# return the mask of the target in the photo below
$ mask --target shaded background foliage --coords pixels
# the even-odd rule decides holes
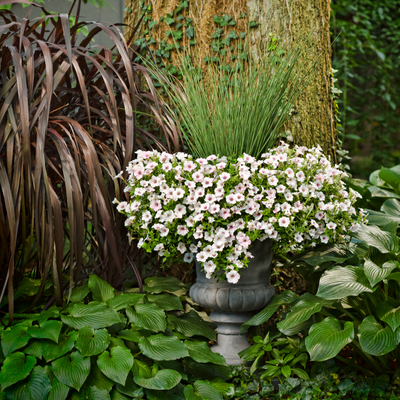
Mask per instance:
[[[337,85],[343,92],[339,102],[341,125],[339,129],[346,148],[350,150],[350,154],[353,158],[352,167],[353,173],[363,178],[382,165],[390,166],[396,163],[400,157],[399,134],[399,118],[400,94],[398,90],[399,80],[398,70],[400,65],[400,49],[398,45],[400,38],[400,0],[390,0],[376,1],[370,0],[331,0],[331,24],[332,38],[336,38],[333,48],[333,68],[338,70],[335,76],[338,80]]]

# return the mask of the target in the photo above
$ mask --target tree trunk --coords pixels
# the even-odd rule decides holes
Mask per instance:
[[[335,148],[337,139],[333,103],[330,96],[331,82],[331,59],[329,25],[330,7],[330,0],[189,0],[189,7],[186,15],[193,20],[197,49],[200,58],[208,55],[209,45],[212,41],[211,37],[216,29],[213,19],[214,15],[228,14],[236,21],[235,30],[239,31],[245,31],[249,21],[253,20],[260,23],[259,31],[262,39],[268,41],[270,32],[277,34],[288,44],[292,45],[301,44],[304,37],[311,35],[314,42],[304,62],[311,62],[316,59],[320,59],[316,72],[305,90],[296,103],[292,118],[286,125],[286,129],[291,131],[295,143],[300,145],[311,146],[319,144],[327,155],[331,156],[332,161],[336,162]],[[178,0],[151,0],[153,20],[160,21],[160,17],[165,17],[175,9],[182,2]],[[132,27],[140,16],[139,0],[126,0],[127,10],[124,21]],[[153,31],[153,37],[158,42],[162,39],[166,40],[166,31],[171,29],[165,22],[158,22]],[[246,13],[246,18],[239,18],[242,13]]]

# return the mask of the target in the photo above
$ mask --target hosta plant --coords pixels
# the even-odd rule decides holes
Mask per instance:
[[[233,385],[224,382],[231,377],[231,370],[221,355],[213,353],[206,343],[210,340],[215,340],[215,331],[186,300],[187,287],[175,278],[146,278],[143,294],[136,290],[117,294],[110,285],[96,276],[91,274],[86,285],[75,288],[72,293],[68,307],[60,308],[54,306],[37,314],[16,314],[12,326],[0,328],[1,341],[0,354],[0,398],[11,400],[117,399],[186,400],[201,398],[212,400],[223,400],[223,396],[233,391]]]
[[[195,159],[184,153],[171,154],[154,151],[139,151],[136,158],[115,178],[122,177],[126,185],[129,201],[118,202],[117,209],[126,216],[125,224],[129,231],[128,236],[139,240],[138,246],[148,251],[157,251],[166,263],[181,260],[191,262],[194,256],[202,265],[208,277],[224,276],[232,283],[237,283],[240,278],[240,270],[248,265],[252,242],[269,238],[275,241],[274,252],[283,256],[302,251],[321,243],[346,242],[364,221],[363,213],[357,213],[353,205],[359,194],[351,189],[347,191],[342,179],[345,174],[330,164],[319,147],[310,149],[296,146],[293,150],[283,143],[266,153],[258,160],[247,154],[237,158],[211,156]]]

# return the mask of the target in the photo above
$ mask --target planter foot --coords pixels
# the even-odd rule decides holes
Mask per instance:
[[[228,365],[240,365],[246,362],[238,356],[238,353],[250,346],[246,336],[246,331],[240,334],[240,329],[241,325],[250,319],[255,314],[251,313],[233,313],[217,311],[213,311],[210,316],[211,320],[217,323],[217,343],[210,348],[213,352],[221,354],[225,359]]]

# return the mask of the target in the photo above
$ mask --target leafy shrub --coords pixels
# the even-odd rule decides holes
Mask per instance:
[[[166,116],[162,102],[157,99],[146,68],[133,62],[136,56],[135,50],[116,27],[95,22],[86,38],[80,39],[76,31],[92,23],[78,22],[70,27],[67,15],[49,15],[43,18],[19,21],[13,12],[2,10],[0,16],[4,23],[1,28],[0,45],[0,263],[0,279],[3,288],[8,287],[8,298],[11,320],[13,313],[13,289],[21,280],[25,272],[30,271],[30,278],[43,277],[42,281],[31,308],[38,302],[43,293],[48,276],[52,277],[57,305],[61,307],[64,288],[95,270],[115,286],[122,283],[125,269],[133,267],[139,280],[139,275],[133,262],[137,252],[128,242],[124,230],[124,220],[110,203],[115,197],[122,198],[124,186],[112,178],[133,159],[136,148],[146,149],[154,147],[168,151],[179,151],[180,136]],[[163,137],[157,137],[135,124],[135,115],[138,108],[152,114],[163,131]],[[91,41],[100,31],[106,32],[116,45],[113,50],[91,45]],[[69,280],[63,279],[63,274],[69,275]],[[141,89],[146,81],[149,87]]]
[[[146,278],[143,295],[137,290],[116,294],[110,285],[95,275],[90,275],[87,285],[76,287],[72,292],[70,305],[63,309],[55,306],[38,314],[15,315],[15,321],[10,328],[1,328],[0,375],[1,389],[0,398],[32,400],[49,399],[59,400],[70,399],[126,399],[130,398],[165,399],[193,399],[202,398],[222,400],[222,393],[232,392],[232,385],[224,383],[232,374],[223,357],[212,352],[207,345],[208,340],[215,340],[215,330],[188,304],[186,294],[188,287],[174,278]]]

